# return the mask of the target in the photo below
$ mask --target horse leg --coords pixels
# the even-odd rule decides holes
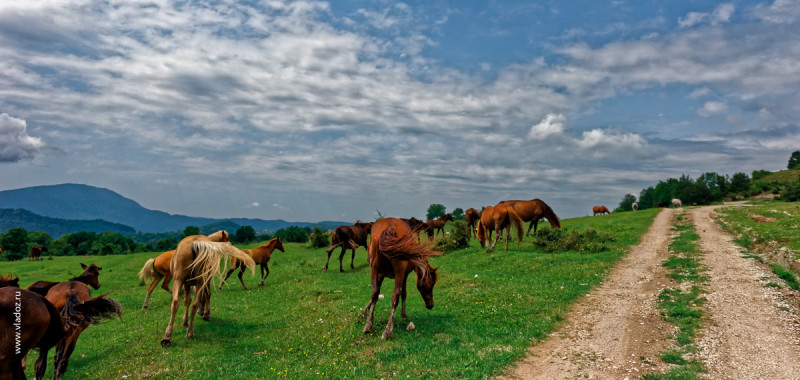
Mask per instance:
[[[50,348],[40,348],[39,356],[35,362],[35,366],[34,379],[39,380],[43,379],[46,371],[47,363],[47,359]]]
[[[235,271],[236,267],[233,267],[228,271],[226,275],[221,282],[218,288],[218,289],[222,289],[223,285],[224,283],[225,285],[226,281],[231,274]]]
[[[210,321],[210,296],[211,298],[210,288],[208,288],[207,291],[201,301],[200,306],[199,312],[201,316],[204,321]]]
[[[407,313],[406,312],[406,301],[407,293],[406,289],[407,281],[407,276],[406,279],[402,282],[401,299],[401,317],[407,319],[408,317]]]
[[[351,269],[355,269],[354,266],[354,259],[356,251],[355,247],[353,250],[352,248],[351,261]]]
[[[247,290],[248,289],[245,284],[243,280],[243,274],[245,270],[245,266],[242,264],[240,267],[240,269],[238,275],[239,280],[243,287],[243,289]]]
[[[343,245],[344,244],[340,242],[333,245],[328,249],[326,250],[327,256],[327,260],[325,265],[323,269],[323,271],[326,271],[328,268],[330,258],[333,251],[336,248]]]
[[[161,344],[163,348],[169,348],[171,344],[171,337],[173,330],[175,318],[179,307],[179,296],[181,288],[183,284],[182,281],[176,278],[173,284],[172,292],[171,313],[167,328],[166,328],[164,336],[162,339]]]
[[[383,339],[393,339],[393,322],[396,311],[400,298],[402,291],[402,287],[403,277],[398,277],[395,273],[395,288],[393,292],[392,297],[391,309],[388,321],[385,329],[381,337]]]
[[[510,233],[511,228],[510,225],[506,227],[506,232],[505,247],[505,251],[508,251],[508,245],[509,241]]]
[[[61,353],[57,347],[54,375],[53,374],[53,379],[60,380],[65,374],[68,364],[69,359],[74,350],[78,337],[85,328],[85,326],[79,326],[68,338],[58,345]]]
[[[184,291],[184,302],[185,310],[183,318],[182,327],[186,329],[189,325],[188,318],[189,320],[189,313],[192,302],[191,287],[185,283],[184,286],[185,290]],[[200,295],[195,294],[195,300]]]
[[[348,248],[344,245],[342,245],[342,249],[339,257],[340,265],[340,272],[344,272],[343,267],[343,257],[345,256],[347,249]]]
[[[151,283],[148,287],[145,300],[143,305],[143,309],[149,309],[149,301],[151,294],[162,278],[157,275],[156,277]]]
[[[170,288],[169,284],[172,279],[172,278],[171,274],[166,274],[168,275],[163,276],[163,280],[161,284],[161,288],[171,294],[172,293],[172,289]]]
[[[259,286],[263,286],[264,284],[265,279],[266,279],[270,272],[269,270],[268,263],[265,263],[265,264],[261,266],[261,274],[262,276]]]
[[[378,274],[372,275],[372,280],[373,288],[370,300],[364,309],[364,314],[365,312],[367,316],[367,320],[363,332],[368,333],[372,332],[373,327],[374,315],[374,309],[379,297],[380,289],[383,280],[383,276]]]
[[[191,304],[191,311],[189,315],[188,325],[186,335],[186,339],[192,339],[194,336],[193,328],[194,324],[194,320],[198,309],[201,303],[206,297],[206,292],[210,291],[207,286],[202,289],[198,291],[193,302]]]

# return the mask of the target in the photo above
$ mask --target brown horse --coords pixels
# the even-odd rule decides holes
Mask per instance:
[[[491,246],[492,250],[495,246],[497,241],[501,238],[503,229],[506,229],[506,243],[505,250],[508,251],[508,243],[512,226],[517,231],[518,239],[518,246],[523,237],[524,224],[521,218],[517,215],[512,207],[504,203],[500,203],[493,207],[487,207],[484,211],[479,223],[478,239],[485,248],[488,243],[486,237],[488,232],[489,239],[491,239],[491,230],[497,231],[497,235]],[[486,215],[485,219],[483,215]]]
[[[549,222],[552,228],[561,228],[561,223],[559,218],[554,212],[551,207],[541,200],[539,199],[533,199],[528,201],[516,200],[503,201],[500,202],[512,206],[516,214],[525,222],[530,222],[528,229],[527,228],[526,236],[530,236],[531,227],[534,231],[534,235],[536,235],[538,226],[538,221],[543,218],[546,218]]]
[[[67,281],[76,281],[84,283],[90,286],[96,290],[100,288],[99,276],[99,272],[103,268],[93,264],[87,266],[82,263],[80,264],[84,272],[80,275],[72,278]],[[43,296],[45,296],[51,288],[60,282],[46,281],[39,280],[29,285],[27,289]]]
[[[363,332],[368,333],[372,331],[375,305],[379,298],[380,289],[384,278],[392,278],[396,281],[392,297],[392,306],[387,325],[382,335],[382,339],[391,339],[393,335],[393,322],[398,302],[402,300],[401,316],[407,319],[406,308],[406,290],[407,278],[410,272],[415,271],[417,278],[417,287],[428,309],[432,309],[434,305],[433,290],[438,278],[437,271],[438,267],[431,267],[428,261],[428,257],[441,254],[430,249],[431,242],[422,245],[415,241],[413,231],[408,224],[398,218],[384,218],[374,223],[368,249],[368,258],[370,262],[372,291],[370,300],[362,312],[368,317]]]
[[[469,237],[477,237],[476,230],[476,225],[481,217],[481,213],[477,210],[473,208],[469,208],[465,214],[465,219],[468,226],[468,233]]]
[[[182,326],[187,328],[186,338],[190,339],[194,337],[193,325],[195,316],[199,307],[201,316],[205,320],[210,319],[210,282],[212,278],[220,274],[220,260],[224,257],[231,257],[241,261],[254,272],[255,263],[251,257],[229,243],[227,233],[223,230],[209,236],[195,235],[186,237],[179,242],[170,264],[170,271],[173,276],[171,315],[161,343],[162,347],[166,348],[170,347],[175,318],[179,307],[179,299],[181,287],[185,287],[184,296],[185,311]],[[192,298],[191,286],[196,286],[196,295],[193,303]],[[191,313],[189,310],[191,304]]]
[[[151,294],[160,281],[163,279],[161,287],[170,294],[171,292],[171,288],[169,284],[172,279],[172,275],[170,271],[170,263],[175,250],[171,250],[163,253],[155,258],[148,260],[140,271],[138,276],[142,280],[152,280],[148,288],[146,297],[144,302],[143,309],[149,309],[149,301]]]
[[[275,249],[277,249],[285,253],[284,247],[280,239],[277,237],[272,239],[267,243],[254,249],[241,249],[246,253],[252,257],[255,263],[260,265],[261,273],[261,280],[258,286],[263,286],[264,282],[270,271],[268,265],[271,255]],[[220,290],[227,279],[238,267],[239,270],[238,277],[244,289],[247,289],[242,277],[245,270],[244,264],[234,259],[231,259],[230,269],[222,281],[220,283],[219,288]]]
[[[433,232],[433,237],[438,236],[438,232],[441,231],[444,236],[444,228],[447,221],[452,221],[454,220],[451,214],[448,213],[436,219],[427,221],[427,226],[432,232],[428,231],[429,238]]]
[[[494,206],[485,206],[481,213],[476,229],[475,233],[481,245],[481,247],[488,248],[486,242],[492,239],[492,232],[495,231],[494,220],[493,216]]]
[[[21,289],[13,283],[18,283],[18,278],[14,280],[0,276],[0,331],[4,332],[0,336],[0,379],[26,379],[23,364],[29,350],[36,347],[45,352],[56,345],[65,335],[60,314],[54,306],[42,296],[30,291]],[[38,379],[42,379],[45,371],[38,371],[38,366],[36,374]]]
[[[593,209],[593,216],[595,216],[599,214],[610,214],[610,212],[606,206],[594,206]]]
[[[45,246],[32,246],[29,253],[29,261],[33,260],[34,261],[40,260],[41,253],[43,252],[47,252],[48,248]]]
[[[327,255],[327,260],[325,265],[322,270],[327,271],[331,254],[336,248],[341,247],[341,252],[339,257],[340,265],[340,272],[344,272],[342,264],[344,255],[348,249],[352,250],[351,259],[351,269],[354,269],[354,258],[356,249],[360,246],[367,246],[367,237],[370,233],[373,222],[362,222],[358,221],[352,226],[340,226],[335,229],[331,237],[331,246],[326,251]]]
[[[91,324],[100,324],[105,318],[121,317],[122,307],[115,299],[105,298],[105,294],[91,299],[89,288],[85,283],[76,281],[69,281],[59,283],[51,288],[45,297],[55,308],[60,313],[64,336],[56,346],[54,379],[61,379],[65,374],[70,356],[73,352],[80,334]],[[45,372],[47,363],[46,364],[49,349],[41,348],[40,353],[35,365],[36,378],[41,379]]]

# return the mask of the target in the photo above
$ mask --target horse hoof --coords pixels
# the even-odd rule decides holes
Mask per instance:
[[[143,305],[143,310],[148,310],[149,308],[149,306],[147,305]]]
[[[264,283],[259,283],[258,286],[264,286]]]
[[[169,348],[171,345],[171,340],[169,339],[162,339],[161,344],[162,347],[165,348]]]
[[[389,339],[393,339],[393,333],[389,331],[384,331],[384,332],[381,337],[381,339],[385,340]]]
[[[208,314],[204,315],[202,317],[203,322],[204,321],[210,321],[210,315]]]
[[[364,330],[363,328],[363,333],[366,334],[371,333],[373,331],[371,326],[365,326]]]
[[[321,270],[324,272],[327,271],[327,267],[325,267]]]

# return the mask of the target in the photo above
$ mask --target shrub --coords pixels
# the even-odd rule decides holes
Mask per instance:
[[[800,180],[792,182],[786,185],[780,195],[781,199],[788,202],[792,202],[800,200]]]
[[[456,250],[465,248],[469,246],[469,237],[467,224],[463,221],[455,221],[452,225],[452,229],[449,235],[445,235],[442,239],[437,242],[434,248],[437,250],[444,252],[451,252]]]
[[[319,227],[314,227],[314,228],[310,236],[310,246],[313,248],[319,248],[328,247],[330,244],[330,237],[328,233]]]
[[[608,249],[608,243],[614,240],[612,233],[602,232],[595,229],[587,229],[582,231],[563,229],[543,229],[538,232],[537,238],[534,242],[534,245],[547,252],[557,252],[576,251],[580,253],[594,253],[601,252]]]

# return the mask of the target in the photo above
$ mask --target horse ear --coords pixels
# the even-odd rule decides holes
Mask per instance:
[[[87,267],[85,264],[81,263],[80,264],[82,268],[82,269],[86,269]]]
[[[98,271],[103,269],[103,268],[98,266],[97,269]]]
[[[440,266],[436,266],[438,267],[432,267],[431,270],[434,271],[434,272],[440,268]]]

